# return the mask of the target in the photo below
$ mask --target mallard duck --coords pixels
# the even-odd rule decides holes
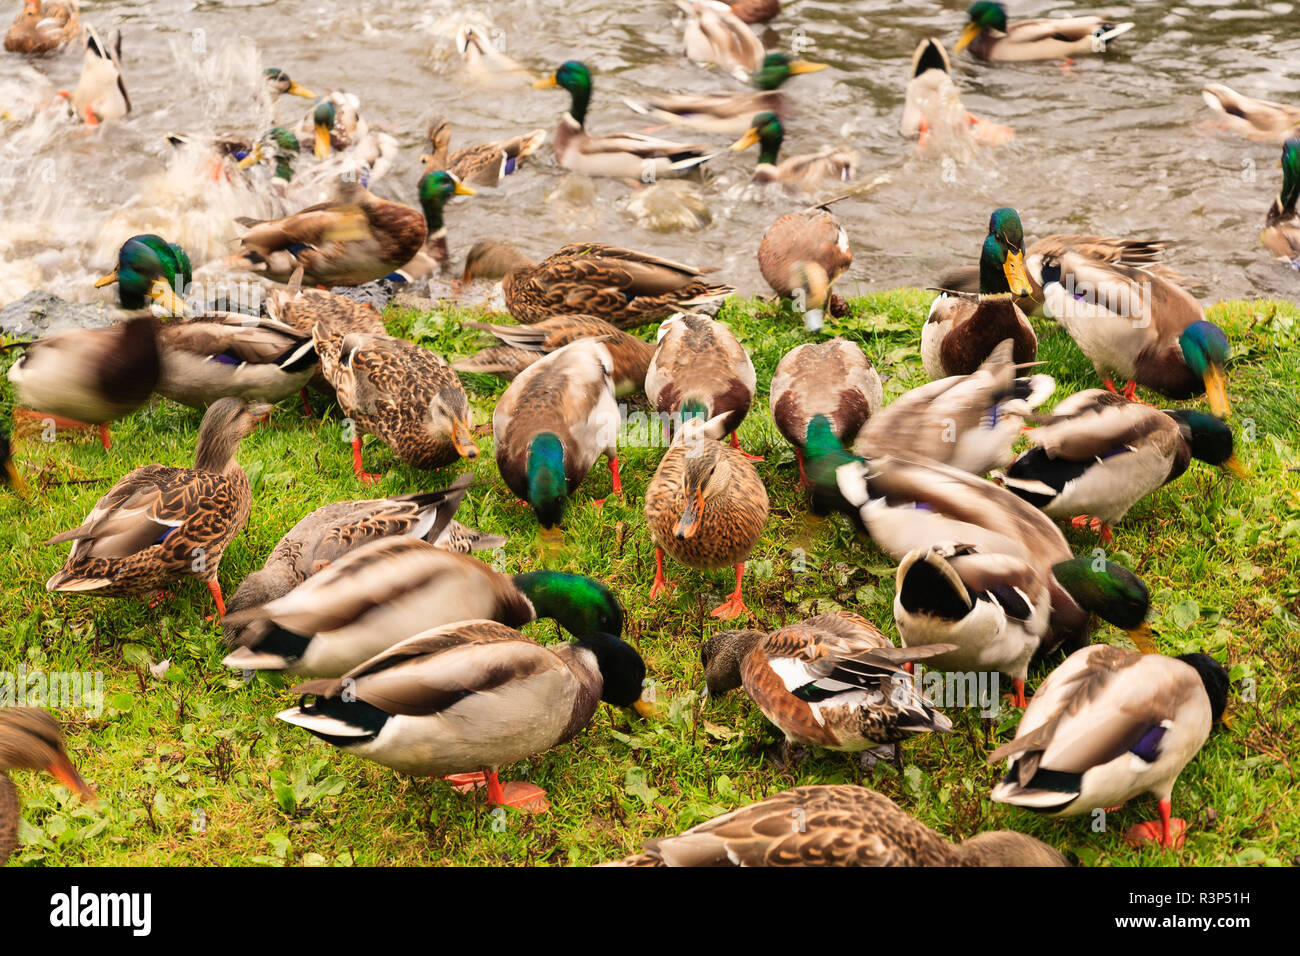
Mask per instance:
[[[229,266],[260,273],[274,281],[286,283],[299,267],[303,268],[305,284],[326,286],[361,285],[384,277],[405,265],[418,253],[430,234],[425,215],[411,207],[374,196],[358,182],[342,184],[339,201],[317,204],[282,218],[262,221],[243,218],[236,221],[247,229],[238,254],[229,261]],[[421,205],[428,204],[438,190],[421,182]],[[440,210],[433,206],[429,213],[440,222]]]
[[[547,138],[545,130],[539,129],[507,139],[479,144],[449,153],[450,125],[446,119],[440,116],[430,121],[427,127],[425,151],[420,158],[424,171],[445,170],[454,174],[461,183],[485,186],[496,186],[507,176],[513,174],[526,158],[538,150]]]
[[[782,122],[776,114],[768,112],[755,115],[748,131],[730,147],[735,152],[760,143],[760,154],[752,180],[756,185],[777,182],[813,189],[826,180],[848,181],[856,177],[857,153],[851,150],[837,150],[826,146],[818,152],[795,156],[778,163],[778,153],[784,137]]]
[[[732,448],[739,449],[737,430],[753,402],[756,386],[756,373],[748,353],[728,325],[702,314],[689,312],[676,315],[663,322],[658,333],[658,344],[651,359],[645,378],[646,396],[659,414],[675,424],[688,417],[698,417],[706,421],[723,415],[724,433],[731,433]]]
[[[16,16],[5,37],[4,48],[10,52],[26,54],[42,54],[56,50],[78,39],[81,35],[78,0],[24,0],[23,8]]]
[[[831,286],[850,266],[853,258],[846,232],[833,214],[821,206],[780,216],[765,232],[757,248],[760,273],[776,293],[786,297],[803,297],[796,307],[801,307],[805,326],[810,332],[822,329],[825,309],[831,304]]]
[[[796,347],[782,357],[775,369],[769,391],[769,409],[778,429],[795,450],[801,481],[808,484],[803,462],[803,450],[809,424],[815,416],[824,416],[835,436],[845,445],[852,445],[859,432],[879,410],[883,397],[882,381],[875,368],[857,344],[838,337],[823,343],[807,343]]]
[[[360,113],[360,98],[353,94],[335,90],[320,100],[303,118],[298,125],[300,143],[311,142],[316,159],[326,159],[334,151],[343,151],[353,147],[364,139],[369,132],[369,126]]]
[[[1025,418],[1055,392],[1055,380],[1044,374],[1023,376],[1012,359],[1013,345],[1009,339],[999,344],[976,371],[967,376],[951,376],[910,390],[872,415],[852,445],[854,454],[867,459],[891,455],[899,458],[933,460],[978,475],[1008,464],[1015,458],[1011,448],[1020,436]]]
[[[339,339],[351,333],[375,335],[386,335],[387,331],[381,315],[372,305],[322,290],[301,289],[301,282],[295,283],[292,279],[285,289],[273,289],[266,301],[267,312],[274,319],[310,336],[320,324],[323,333]]]
[[[507,576],[475,558],[452,552],[411,535],[389,535],[350,549],[282,596],[229,616],[229,624],[239,646],[224,661],[231,668],[281,670],[318,676],[338,676],[429,627],[470,619],[491,619],[515,628],[547,616],[579,636],[592,630],[620,634],[624,619],[618,600],[604,584],[580,575],[543,571]]]
[[[435,170],[423,175],[418,186],[428,234],[424,244],[414,257],[388,278],[411,282],[423,280],[446,271],[450,264],[450,254],[447,238],[447,229],[443,219],[445,203],[455,195],[475,195],[477,191],[465,185],[450,172]]]
[[[656,574],[650,592],[651,599],[670,587],[663,574],[664,551],[689,567],[706,570],[735,566],[736,588],[711,614],[724,620],[750,613],[743,601],[741,586],[745,563],[761,535],[769,514],[768,495],[758,472],[742,452],[716,441],[725,434],[726,412],[701,425],[697,418],[684,422],[660,462],[645,494],[645,515],[656,550]]]
[[[443,467],[462,457],[473,459],[480,453],[472,434],[471,412],[463,386],[443,358],[434,352],[404,340],[378,335],[351,333],[338,339],[326,322],[319,321],[312,333],[324,378],[336,390],[339,402],[357,432],[352,438],[354,472],[364,484],[382,477],[364,472],[362,465],[361,433],[370,433],[384,441],[399,459],[411,466],[428,469]]]
[[[951,76],[951,64],[946,50],[938,40],[927,38],[919,42],[913,54],[910,77],[906,89],[900,131],[903,136],[918,139],[921,150],[937,146],[946,149],[962,146],[999,145],[1010,140],[1015,135],[1010,127],[996,124],[968,112],[962,104],[959,92]]]
[[[1037,579],[1013,601],[1010,590],[996,594],[1004,609],[1023,627],[1031,627],[1039,642],[1032,654],[1046,654],[1062,643],[1071,649],[1087,643],[1093,613],[1124,630],[1140,646],[1152,647],[1146,619],[1150,591],[1133,573],[1110,561],[1095,565],[1092,557],[1075,558],[1063,535],[1050,518],[1005,489],[963,471],[933,462],[908,461],[886,456],[866,461],[846,454],[822,421],[814,421],[809,430],[806,458],[809,475],[823,494],[837,501],[886,552],[900,562],[913,552],[930,550],[936,544],[954,543],[963,555],[966,548],[1015,560]],[[935,619],[946,634],[920,627],[900,634],[909,645],[937,641],[965,646],[989,641],[989,635],[971,631],[983,618],[969,615],[973,602],[957,567],[952,575],[928,573],[911,589],[905,579],[899,585],[905,611]],[[1041,605],[1045,587],[1050,609],[1044,630],[1038,630],[1035,608]],[[1023,678],[1015,672],[1017,705],[1023,706]],[[988,580],[969,581],[977,594],[990,588]]]
[[[723,632],[710,637],[700,652],[710,697],[741,686],[763,713],[784,734],[788,745],[814,745],[837,751],[893,750],[893,745],[918,733],[950,731],[952,722],[921,694],[902,664],[938,655],[945,647],[898,649],[872,624],[857,614],[843,610],[810,618],[770,633],[752,630]]]
[[[264,76],[268,87],[273,95],[292,95],[304,98],[316,99],[316,94],[297,83],[284,70],[274,67],[264,68]]]
[[[1223,127],[1239,135],[1256,141],[1277,142],[1300,135],[1300,107],[1245,96],[1222,84],[1212,83],[1202,87],[1202,96],[1207,105],[1217,114]]]
[[[1288,261],[1294,266],[1300,269],[1300,215],[1297,211],[1297,202],[1300,198],[1300,137],[1286,141],[1280,163],[1283,170],[1282,186],[1267,215],[1265,228],[1260,240],[1277,258]]]
[[[677,5],[686,15],[684,44],[687,57],[698,63],[718,66],[742,81],[761,66],[765,51],[762,41],[735,14],[727,4],[716,0],[677,0]]]
[[[58,722],[43,709],[7,706],[0,709],[0,867],[4,864],[18,844],[18,828],[21,817],[18,791],[5,771],[15,769],[42,770],[50,774],[86,801],[92,803],[96,800],[94,792],[86,783],[73,765],[65,750],[62,730]]]
[[[933,302],[921,335],[922,366],[932,380],[972,373],[985,361],[1000,342],[1010,338],[1013,343],[1013,360],[1018,364],[1032,363],[1037,357],[1037,337],[1029,321],[1015,303],[1014,296],[1029,294],[1031,290],[1024,263],[1023,239],[1018,216],[1013,208],[1005,207],[994,212],[994,220],[1002,225],[986,237],[981,251],[979,293],[974,297],[961,293],[942,292]],[[1010,234],[1005,242],[999,234]]]
[[[559,526],[567,500],[586,477],[597,458],[603,453],[609,461],[613,494],[622,496],[617,448],[620,418],[614,390],[613,361],[609,348],[597,339],[581,339],[552,352],[522,371],[499,398],[493,416],[494,449],[500,474],[511,491],[531,506],[543,530]]]
[[[731,13],[743,22],[749,24],[766,22],[774,18],[780,13],[781,7],[780,0],[726,0],[730,8]]]
[[[465,473],[445,490],[358,501],[343,501],[319,507],[300,520],[278,541],[262,568],[245,577],[228,603],[228,618],[222,623],[227,647],[245,646],[244,635],[249,626],[231,622],[231,618],[238,612],[264,605],[285,595],[314,574],[371,541],[402,535],[426,541],[446,550],[464,554],[472,550],[491,549],[505,545],[506,537],[485,534],[452,520],[473,478]]]
[[[1058,404],[1050,418],[1027,435],[1034,447],[1022,454],[996,480],[1015,494],[1054,517],[1072,517],[1077,528],[1089,523],[1100,531],[1103,544],[1111,541],[1111,526],[1115,525],[1139,499],[1180,476],[1193,458],[1226,468],[1243,478],[1246,472],[1233,454],[1233,435],[1227,424],[1217,417],[1193,410],[1161,411],[1104,390],[1094,389],[1076,393]]]
[[[165,324],[157,333],[157,346],[162,369],[155,388],[164,397],[195,408],[204,408],[225,396],[274,403],[302,391],[317,370],[318,361],[312,337],[276,320],[237,313],[211,313]]]
[[[121,32],[114,30],[107,43],[103,42],[92,26],[87,26],[87,47],[78,84],[69,98],[74,114],[87,125],[98,126],[101,122],[123,118],[133,108],[124,82],[121,60]]]
[[[1229,343],[1222,329],[1205,319],[1201,306],[1189,293],[1163,277],[1137,268],[1087,259],[1071,251],[1060,256],[1044,256],[1041,270],[1045,312],[1064,328],[1103,378],[1108,390],[1115,390],[1109,375],[1115,372],[1127,379],[1124,395],[1132,400],[1138,383],[1171,398],[1184,399],[1206,394],[1213,413],[1224,418],[1229,410],[1224,371],[1229,355]]]
[[[654,346],[617,328],[601,319],[587,315],[559,315],[531,325],[513,326],[473,322],[463,323],[466,327],[486,331],[504,344],[482,350],[474,355],[452,363],[453,370],[497,375],[509,380],[540,359],[575,341],[593,339],[603,343],[613,362],[613,380],[616,398],[644,390],[647,369],[654,353]]]
[[[722,298],[735,292],[733,286],[707,283],[703,277],[708,271],[628,249],[596,243],[571,243],[536,265],[511,244],[483,240],[472,247],[467,257],[463,275],[464,282],[478,277],[501,278],[507,309],[517,321],[532,324],[556,315],[583,314],[596,316],[622,329],[662,319],[673,312]]]
[[[15,416],[54,420],[56,427],[73,428],[97,425],[104,449],[112,448],[108,423],[131,414],[148,400],[160,377],[157,318],[140,315],[102,329],[73,329],[18,346],[26,350],[9,368],[8,377],[23,408],[15,408]]]
[[[464,24],[457,29],[456,46],[467,71],[479,78],[508,77],[512,74],[525,74],[526,70],[522,65],[504,53],[504,32],[494,28],[493,33],[500,42],[496,42],[471,24]]]
[[[991,799],[1058,816],[1088,814],[1099,808],[1112,808],[1148,791],[1157,797],[1160,820],[1134,826],[1127,835],[1134,842],[1158,840],[1162,847],[1182,846],[1187,822],[1171,819],[1171,792],[1180,773],[1205,743],[1214,724],[1224,715],[1229,689],[1229,675],[1223,666],[1206,654],[1192,653],[1173,658],[1103,644],[1077,650],[1044,680],[1022,718],[1015,739],[990,752],[989,763],[1007,760],[1007,774],[992,792]]]
[[[957,53],[969,47],[971,54],[980,60],[1021,61],[1067,58],[1077,55],[1106,52],[1110,41],[1132,29],[1133,22],[1117,22],[1095,15],[1061,18],[1054,17],[1008,22],[1004,4],[988,0],[978,0],[967,9],[970,20],[954,48]]]
[[[12,448],[8,433],[0,427],[0,484],[5,485],[20,497],[26,498],[28,491],[28,486],[17,467],[12,456]]]
[[[976,867],[1069,866],[1065,856],[1035,838],[1010,830],[987,831],[955,844],[913,818],[889,798],[863,786],[842,784],[805,786],[787,790],[701,823],[678,835],[647,841],[643,853],[609,865],[670,867],[903,866],[961,866]]]
[[[164,315],[177,316],[186,314],[187,308],[183,299],[192,280],[192,267],[188,256],[180,245],[170,243],[155,234],[140,234],[127,239],[119,249],[117,269],[94,282],[96,288],[117,284],[117,299],[124,309],[137,312],[155,305]]]
[[[489,803],[545,808],[545,792],[533,784],[499,784],[496,768],[539,754],[572,738],[589,723],[600,701],[646,713],[650,706],[640,698],[646,668],[638,652],[609,633],[585,633],[575,642],[545,648],[506,625],[486,620],[469,620],[437,627],[411,638],[355,668],[341,678],[316,680],[296,686],[293,692],[316,699],[277,714],[280,719],[303,728],[341,750],[418,777],[485,772]]]
[[[79,527],[56,535],[45,543],[72,542],[72,549],[62,568],[47,581],[46,590],[82,592],[98,596],[128,596],[157,590],[183,577],[195,577],[205,582],[222,616],[226,612],[217,573],[224,550],[246,523],[252,505],[248,478],[233,456],[240,442],[270,411],[269,405],[250,405],[238,398],[224,398],[209,406],[198,434],[194,468],[147,465],[130,472],[102,497]]]
[[[561,166],[586,175],[615,177],[646,181],[665,178],[692,168],[712,158],[709,148],[701,144],[687,144],[632,132],[596,137],[589,136],[584,125],[593,85],[590,70],[581,62],[569,61],[560,66],[553,75],[537,81],[533,87],[540,89],[560,86],[571,94],[571,108],[562,116],[555,137],[555,158]]]
[[[628,100],[626,104],[638,112],[653,116],[662,122],[687,126],[709,132],[738,136],[750,128],[752,117],[758,113],[768,112],[784,117],[791,112],[790,100],[778,89],[792,76],[824,70],[827,65],[792,58],[785,53],[777,51],[766,55],[761,66],[752,78],[753,91],[739,92],[659,94],[648,97],[644,104]]]

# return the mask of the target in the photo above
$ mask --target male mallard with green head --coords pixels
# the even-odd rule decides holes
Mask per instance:
[[[730,147],[734,151],[743,150],[755,144],[760,144],[760,151],[752,182],[758,184],[778,182],[798,186],[810,191],[826,180],[849,181],[855,177],[858,158],[857,152],[850,150],[839,150],[826,146],[816,153],[805,154],[778,161],[778,154],[784,138],[784,129],[780,118],[775,113],[765,112],[754,116],[749,130]]]
[[[991,0],[978,0],[968,8],[969,21],[954,48],[954,53],[969,48],[972,55],[981,60],[1022,61],[1067,58],[1076,55],[1107,52],[1108,42],[1134,28],[1132,21],[1119,23],[1096,15],[1087,15],[1063,18],[1052,17],[1008,22],[1005,5]]]
[[[1260,240],[1278,259],[1286,261],[1294,267],[1300,269],[1300,215],[1297,211],[1297,202],[1300,198],[1300,138],[1293,138],[1284,142],[1282,156],[1279,164],[1283,171],[1280,192],[1268,211],[1265,229]]]

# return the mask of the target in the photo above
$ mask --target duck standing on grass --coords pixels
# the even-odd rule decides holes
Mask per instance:
[[[1202,747],[1226,708],[1230,686],[1228,671],[1208,654],[1190,653],[1174,658],[1101,644],[1076,651],[1043,681],[1021,720],[1014,739],[989,753],[989,764],[1007,760],[1007,775],[992,791],[992,799],[1055,816],[1073,816],[1116,807],[1148,791],[1157,797],[1160,819],[1131,827],[1126,837],[1135,844],[1153,841],[1165,848],[1180,847],[1185,839],[1186,821],[1171,818],[1173,788],[1181,772]]]
[[[411,638],[351,670],[341,678],[309,681],[292,689],[303,696],[301,703],[276,715],[344,751],[414,776],[451,776],[452,783],[467,787],[486,782],[489,803],[541,811],[549,807],[544,789],[524,782],[500,785],[496,768],[540,754],[576,736],[591,720],[600,701],[646,714],[653,710],[641,697],[646,668],[639,654],[614,634],[586,633],[573,642],[546,648],[501,623],[481,619],[440,626]]]
[[[770,225],[760,240],[757,255],[760,272],[773,290],[780,296],[794,300],[796,311],[801,311],[805,327],[810,332],[820,331],[824,322],[824,313],[828,309],[836,316],[847,314],[848,308],[841,296],[832,293],[832,284],[847,271],[853,260],[847,233],[833,214],[821,206],[784,215]]]
[[[250,405],[237,398],[223,398],[208,408],[199,432],[193,468],[146,465],[121,478],[96,504],[81,526],[50,538],[47,544],[72,542],[72,549],[62,568],[45,583],[48,591],[82,592],[96,596],[140,595],[163,588],[182,577],[196,577],[205,582],[222,617],[226,611],[217,572],[225,549],[243,527],[251,511],[251,491],[247,476],[233,456],[241,440],[269,415],[270,405]]]
[[[648,486],[645,498],[645,516],[656,550],[656,573],[649,595],[651,599],[670,587],[663,574],[664,551],[691,568],[710,570],[730,566],[735,567],[736,588],[711,614],[724,620],[751,613],[743,601],[741,585],[746,562],[767,522],[770,507],[766,490],[753,464],[744,453],[719,441],[724,433],[725,413],[705,422],[693,418],[683,423]]]

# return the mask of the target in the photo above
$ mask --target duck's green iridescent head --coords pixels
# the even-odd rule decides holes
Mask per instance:
[[[1145,622],[1150,607],[1150,593],[1145,583],[1128,569],[1099,557],[1081,556],[1056,564],[1051,568],[1057,581],[1082,608],[1096,614],[1108,622],[1124,630],[1137,640],[1139,635],[1150,634]]]
[[[422,209],[425,216],[429,234],[435,233],[443,228],[443,208],[447,200],[454,195],[475,195],[476,191],[460,182],[458,178],[449,172],[438,170],[426,173],[420,180],[418,186],[418,193]]]
[[[1225,467],[1240,477],[1247,477],[1245,469],[1234,456],[1234,441],[1231,429],[1224,421],[1216,416],[1196,410],[1179,409],[1165,412],[1177,422],[1184,437],[1188,442],[1193,457],[1209,464]]]
[[[818,413],[809,422],[803,451],[805,472],[813,486],[814,500],[821,509],[840,504],[843,500],[838,488],[837,471],[841,466],[857,460],[846,448],[835,432],[828,417]]]
[[[1291,138],[1284,143],[1280,165],[1283,171],[1282,186],[1280,192],[1279,201],[1282,211],[1294,213],[1300,196],[1300,138]]]
[[[190,282],[192,269],[189,258],[181,247],[152,234],[140,234],[129,239],[120,247],[117,270],[95,282],[96,287],[118,283],[119,301],[122,307],[133,311],[146,308],[150,302],[157,302],[169,315],[185,315],[185,304],[178,293],[183,293]]]
[[[273,92],[277,94],[288,94],[308,98],[315,98],[315,93],[302,87],[291,79],[288,74],[279,68],[271,67],[263,71],[266,81]]]
[[[567,498],[567,486],[563,447],[558,437],[551,433],[541,433],[533,438],[528,450],[525,466],[527,485],[527,498],[542,528],[554,528],[560,524]]]
[[[1007,29],[1007,19],[1005,7],[1000,3],[989,0],[978,0],[966,10],[970,19],[954,48],[954,52],[960,52],[986,29],[1005,33]]]
[[[586,65],[578,61],[571,60],[564,63],[551,75],[535,82],[533,87],[539,89],[561,87],[571,94],[570,116],[581,125],[585,122],[585,116],[591,96],[593,83],[591,72]]]
[[[1023,251],[1010,249],[997,235],[990,233],[985,239],[981,250],[980,267],[980,295],[1014,294],[1020,296],[1029,295],[1032,291],[1024,263]]]
[[[326,99],[319,102],[313,111],[313,123],[315,132],[314,153],[317,159],[324,159],[329,156],[332,148],[331,135],[336,119],[336,112],[333,104],[330,100]]]
[[[1202,320],[1188,326],[1178,339],[1186,365],[1205,383],[1207,399],[1213,413],[1221,418],[1226,418],[1230,410],[1226,389],[1225,369],[1230,353],[1229,343],[1225,333],[1216,325],[1208,321]]]
[[[758,89],[766,91],[776,90],[793,75],[815,72],[826,68],[828,64],[819,64],[792,58],[782,52],[773,52],[766,55],[761,66],[752,76],[753,85]]]
[[[1024,245],[1023,227],[1017,211],[1011,207],[1000,207],[991,214],[988,229],[989,234],[997,236],[1004,246],[1013,252],[1023,251]]]
[[[753,119],[750,129],[736,142],[730,148],[734,151],[744,150],[756,143],[760,144],[759,164],[775,165],[783,137],[783,127],[778,116],[770,111],[757,114]]]
[[[621,635],[624,624],[623,609],[612,591],[602,583],[586,576],[545,570],[515,575],[513,579],[516,586],[527,596],[539,618],[547,617],[555,620],[575,637],[598,633]]]

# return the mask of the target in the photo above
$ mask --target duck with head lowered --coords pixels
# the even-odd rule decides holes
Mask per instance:
[[[42,770],[49,773],[88,803],[95,803],[95,794],[74,767],[65,750],[62,729],[57,721],[45,710],[23,707],[0,707],[0,867],[4,864],[17,845],[20,816],[19,794],[5,771],[13,769]]]

